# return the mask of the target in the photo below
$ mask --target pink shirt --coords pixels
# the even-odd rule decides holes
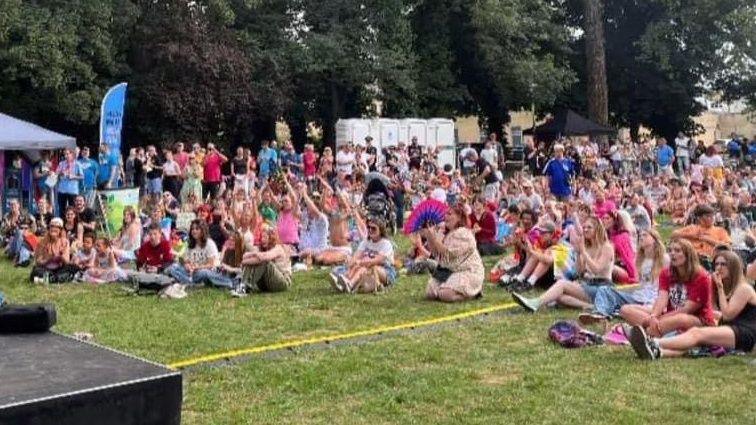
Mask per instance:
[[[216,183],[221,181],[221,166],[223,162],[218,154],[214,153],[210,153],[205,157],[204,164],[204,181],[207,182]]]
[[[626,281],[618,282],[622,284],[637,283],[638,281],[638,276],[636,266],[636,255],[633,249],[630,233],[626,231],[621,232],[610,235],[610,240],[614,248],[615,254],[615,259],[619,261],[621,267],[627,271],[628,277]]]
[[[594,206],[594,212],[598,218],[602,218],[612,212],[617,210],[615,203],[610,200],[606,199],[602,203],[596,202]]]
[[[316,166],[317,160],[316,154],[312,151],[307,151],[303,153],[304,173],[307,177],[313,176],[316,174],[317,168]]]
[[[182,151],[174,155],[174,159],[178,164],[181,170],[185,169],[189,161],[189,156],[186,152]]]
[[[278,216],[277,227],[281,243],[289,245],[295,245],[299,243],[299,222],[291,211],[281,211]]]

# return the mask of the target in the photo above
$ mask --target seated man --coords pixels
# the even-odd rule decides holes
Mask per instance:
[[[158,273],[173,263],[173,256],[170,242],[163,237],[162,229],[158,223],[154,223],[149,226],[147,239],[136,252],[136,262],[139,270],[149,273]]]
[[[711,260],[714,250],[718,246],[728,246],[732,243],[728,232],[723,228],[718,226],[714,226],[714,209],[707,205],[699,205],[693,212],[697,224],[686,226],[673,232],[671,237],[683,239],[690,241],[699,257],[701,263],[707,271],[713,271]]]

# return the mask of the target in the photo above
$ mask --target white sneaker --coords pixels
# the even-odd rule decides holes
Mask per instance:
[[[344,289],[339,278],[339,276],[332,272],[330,273],[329,274],[329,278],[331,285],[331,287],[340,292],[344,292]]]
[[[239,289],[234,289],[230,291],[230,295],[235,298],[243,298],[248,296],[248,293],[247,295],[246,291]]]

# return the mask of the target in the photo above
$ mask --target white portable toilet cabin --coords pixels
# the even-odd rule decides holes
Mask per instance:
[[[373,134],[372,129],[371,120],[363,119],[339,119],[336,124],[336,147],[352,142],[353,143],[364,143],[364,138],[370,135],[376,140],[376,136]]]
[[[440,151],[438,159],[440,168],[449,163],[454,170],[456,167],[456,152],[455,129],[454,121],[449,119],[436,118],[428,120],[427,133],[428,148],[436,148]]]

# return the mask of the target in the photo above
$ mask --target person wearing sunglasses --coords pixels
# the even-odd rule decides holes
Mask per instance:
[[[679,357],[685,355],[689,349],[701,346],[718,346],[728,349],[734,349],[746,352],[752,351],[756,342],[756,292],[743,275],[743,265],[738,255],[729,251],[721,251],[714,256],[714,270],[712,277],[715,287],[723,325],[714,327],[694,327],[681,334],[668,338],[653,339],[642,326],[633,326],[630,335],[630,341],[635,352],[642,359],[654,360],[664,357]],[[756,267],[752,263],[748,269],[748,277],[752,279],[756,276]]]
[[[359,245],[354,255],[348,260],[345,267],[337,267],[330,276],[333,287],[339,291],[351,293],[355,292],[366,293],[376,292],[385,287],[392,285],[396,279],[396,271],[394,267],[394,248],[392,243],[388,238],[385,224],[380,218],[370,217],[367,226],[368,235]]]

